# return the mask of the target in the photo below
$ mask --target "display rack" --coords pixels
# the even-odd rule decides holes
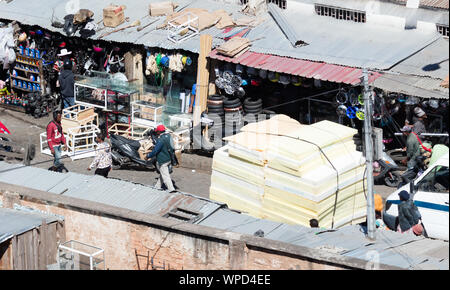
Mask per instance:
[[[76,106],[69,107],[63,110],[61,123],[63,128],[63,133],[68,133],[69,129],[83,126],[88,125],[94,125],[99,126],[98,114],[94,112],[94,107],[90,106],[80,105],[74,105]]]
[[[22,55],[19,50],[16,55],[16,59],[14,68],[10,72],[10,82],[12,93],[21,92],[29,93],[34,92],[41,92],[42,95],[45,91],[45,80],[43,74],[43,66],[41,58],[37,58],[35,53],[28,53],[28,56],[24,51]]]
[[[57,262],[58,266],[60,270],[106,270],[105,256],[104,249],[103,249],[73,240],[58,245]]]
[[[156,103],[144,101],[139,101],[132,102],[132,123],[135,124],[153,127],[155,127],[162,122],[162,118],[163,110],[164,106]]]
[[[140,140],[146,138],[152,128],[151,127],[134,124],[133,123],[131,124],[117,123],[108,128],[109,134],[119,135],[130,139],[136,140]]]
[[[64,134],[68,150],[62,152],[62,156],[69,156],[72,160],[76,160],[95,156],[95,149],[97,145],[95,141],[96,136],[100,131],[97,126],[93,125],[86,125],[78,127],[70,128],[67,134]],[[48,155],[52,155],[48,147],[47,136],[47,132],[40,133],[40,147],[41,153]]]
[[[189,12],[179,16],[169,21],[168,22],[168,39],[175,43],[179,43],[183,41],[193,37],[199,34],[199,17]]]
[[[131,115],[131,107],[130,105],[131,101],[139,99],[140,89],[137,85],[108,78],[92,77],[81,76],[77,75],[75,79],[75,103],[78,104],[99,108],[106,112]]]

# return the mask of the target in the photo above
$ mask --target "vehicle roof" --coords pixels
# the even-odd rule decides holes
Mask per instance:
[[[438,165],[449,166],[449,153],[446,153],[446,154],[442,156],[442,157],[437,160],[435,164]]]

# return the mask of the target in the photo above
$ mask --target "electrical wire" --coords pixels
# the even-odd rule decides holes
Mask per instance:
[[[278,134],[266,132],[248,131],[244,131],[248,133],[263,134],[271,136],[284,137],[285,137],[311,144],[317,147],[321,153],[322,153],[336,173],[336,183],[337,181],[335,196],[335,200],[333,212],[332,224],[332,228],[334,228],[334,221],[337,204],[338,195],[339,191],[339,172],[331,161],[319,145],[318,145],[313,142],[303,139],[296,137],[291,136],[282,134]]]
[[[274,108],[283,106],[294,103],[309,99],[320,96],[329,94],[342,90],[342,88],[338,88],[340,89],[335,89],[323,92],[313,95],[297,99],[297,100],[290,101],[285,103],[279,104],[272,106],[264,108],[263,110],[273,109]],[[359,84],[350,86],[351,88],[356,87],[361,85]]]

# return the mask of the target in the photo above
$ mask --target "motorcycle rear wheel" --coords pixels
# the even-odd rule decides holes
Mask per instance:
[[[397,188],[401,181],[402,181],[402,177],[401,177],[400,173],[396,172],[392,172],[392,179],[388,174],[384,179],[385,183],[387,186]]]

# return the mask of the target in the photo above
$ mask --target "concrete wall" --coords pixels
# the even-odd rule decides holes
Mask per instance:
[[[364,268],[367,263],[363,260],[348,258],[322,251],[312,251],[307,248],[256,237],[229,232],[203,226],[189,224],[164,218],[100,204],[21,187],[0,183],[0,200],[5,207],[17,204],[53,214],[64,216],[66,240],[74,240],[104,249],[107,269],[129,269],[133,270],[144,269],[222,269],[226,270],[231,269],[341,269]],[[9,194],[14,191],[19,194]]]

